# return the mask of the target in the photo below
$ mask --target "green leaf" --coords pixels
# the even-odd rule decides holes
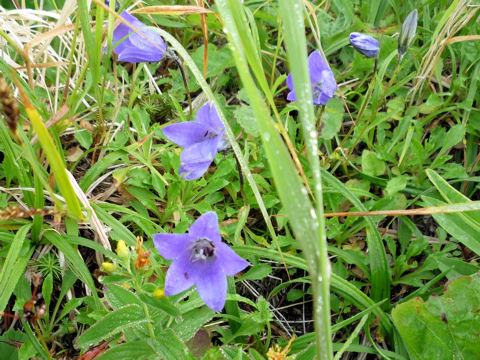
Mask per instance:
[[[238,280],[238,281],[243,280],[259,280],[264,278],[268,276],[272,271],[272,269],[270,265],[265,263],[261,263],[251,267],[246,274],[242,275]]]
[[[392,313],[394,323],[399,331],[412,358],[419,360],[425,360],[476,359],[480,353],[480,314],[477,307],[480,302],[480,279],[477,274],[471,277],[461,277],[449,284],[443,296],[432,296],[426,303],[420,298],[416,298],[395,307]]]
[[[138,340],[136,341],[131,341],[114,346],[103,354],[98,357],[98,360],[111,360],[128,359],[143,360],[150,359],[154,358],[156,354],[154,350],[148,342],[144,340]]]
[[[138,305],[132,305],[127,305],[120,308],[109,313],[84,332],[78,339],[78,346],[82,348],[90,347],[124,330],[149,321],[145,318],[145,314],[142,308]]]
[[[405,189],[407,184],[408,178],[405,176],[399,176],[393,178],[388,181],[385,189],[388,195],[391,196],[398,192],[399,192]]]
[[[473,222],[466,217],[465,214],[458,213],[458,214],[453,213],[451,214],[434,214],[432,215],[436,222],[447,232],[474,252],[480,255],[480,240],[478,236],[479,232],[478,227],[479,224]],[[434,198],[423,196],[421,197],[426,206],[440,206],[445,205],[445,203]]]
[[[195,334],[204,324],[212,319],[216,312],[205,306],[199,309],[195,309],[183,314],[181,319],[177,322],[171,326],[171,328],[181,340],[186,341],[192,338]]]
[[[49,308],[52,294],[53,290],[53,278],[52,273],[49,273],[44,279],[42,286],[42,294],[48,310]]]
[[[442,154],[457,144],[462,141],[465,135],[466,129],[465,125],[461,124],[457,124],[450,128],[445,137],[444,136],[444,141],[441,149],[439,153],[440,154]]]
[[[329,140],[333,138],[337,134],[341,127],[342,121],[343,121],[344,109],[342,101],[339,99],[332,98],[327,102],[322,118],[322,125],[320,137],[325,140]]]
[[[237,108],[234,112],[234,116],[240,125],[245,131],[246,133],[256,137],[259,135],[257,125],[256,126],[255,114],[253,110],[250,106],[244,105]]]
[[[378,158],[377,154],[368,150],[364,150],[362,154],[362,158],[361,160],[363,172],[368,175],[373,176],[379,176],[384,174],[385,170],[385,162],[379,158]]]
[[[26,266],[33,249],[29,253],[29,257],[21,257],[19,256],[28,232],[32,225],[28,224],[21,227],[17,232],[10,246],[6,259],[2,265],[2,269],[0,273],[0,312],[3,312],[7,304],[10,297],[13,292],[18,281],[25,271]]]
[[[121,286],[114,284],[109,284],[105,292],[105,296],[108,302],[113,309],[118,309],[124,306],[133,304],[137,305],[142,306],[142,302],[137,295]]]

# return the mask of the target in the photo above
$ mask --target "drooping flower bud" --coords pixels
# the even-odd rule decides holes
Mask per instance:
[[[356,32],[352,32],[350,35],[350,42],[355,49],[362,54],[368,57],[374,57],[380,50],[378,41],[374,38],[368,35],[363,34]]]
[[[400,60],[402,59],[409,47],[412,43],[416,34],[417,23],[418,19],[418,13],[416,9],[409,13],[402,26],[398,40],[398,55]]]

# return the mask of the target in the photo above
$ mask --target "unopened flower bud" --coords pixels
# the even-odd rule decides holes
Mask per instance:
[[[123,240],[119,240],[117,244],[116,251],[117,255],[122,259],[127,259],[129,256],[129,252],[128,248]]]
[[[113,263],[109,262],[103,262],[101,266],[102,266],[103,270],[108,274],[111,274],[115,269],[115,265]]]
[[[398,55],[400,60],[406,52],[408,48],[412,43],[416,34],[417,23],[418,19],[418,13],[416,9],[409,13],[402,26],[398,40]]]
[[[362,54],[368,57],[374,57],[379,51],[379,45],[378,41],[374,38],[368,35],[363,34],[356,32],[352,32],[350,35],[350,42],[355,49]]]
[[[161,299],[165,298],[164,289],[158,288],[154,290],[153,294],[156,299],[161,300]]]

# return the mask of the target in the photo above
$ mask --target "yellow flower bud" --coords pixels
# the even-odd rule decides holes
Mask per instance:
[[[101,266],[102,266],[103,270],[108,274],[111,274],[115,269],[115,265],[113,263],[109,262],[103,262]]]
[[[119,240],[117,244],[116,251],[117,255],[122,259],[127,259],[129,256],[129,252],[128,248],[123,240]]]
[[[158,288],[154,290],[153,294],[156,299],[160,300],[164,298],[165,298],[164,291],[164,289]]]

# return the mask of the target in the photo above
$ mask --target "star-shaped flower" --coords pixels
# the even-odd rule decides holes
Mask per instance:
[[[225,127],[221,121],[214,105],[210,103],[206,103],[197,112],[195,121],[186,122],[164,126],[163,131],[164,135],[170,140],[180,146],[185,148],[180,156],[181,164],[179,170],[180,176],[187,180],[194,180],[200,178],[207,170],[211,163],[214,159],[217,152],[227,149],[229,144],[225,137]]]
[[[176,295],[195,285],[200,296],[208,307],[216,311],[221,311],[225,305],[227,290],[227,281],[226,276],[232,276],[247,267],[249,263],[236,254],[232,249],[222,242],[219,230],[217,214],[213,211],[204,214],[197,219],[186,234],[157,234],[153,236],[155,247],[164,258],[173,261],[167,272],[165,284],[165,295]]]
[[[161,36],[153,30],[147,29],[147,26],[126,11],[124,11],[119,15],[138,31],[136,32],[131,28],[122,22],[114,29],[113,34],[114,51],[118,56],[118,60],[132,63],[147,62],[155,62],[161,60],[165,53],[166,49],[165,43]],[[144,37],[138,33],[138,32],[144,35]]]
[[[368,35],[356,32],[352,32],[350,35],[350,42],[355,49],[362,54],[368,57],[374,57],[380,50],[378,41],[374,38]]]
[[[313,99],[313,103],[317,105],[325,105],[332,96],[338,87],[333,74],[328,64],[322,56],[319,51],[313,51],[308,58],[308,64],[312,89]],[[296,93],[294,87],[292,74],[290,73],[287,78],[286,82],[288,87],[291,91],[287,94],[287,99],[291,101],[297,101]]]

